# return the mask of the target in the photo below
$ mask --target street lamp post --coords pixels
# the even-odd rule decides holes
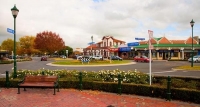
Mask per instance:
[[[192,18],[192,22],[191,20],[190,24],[192,28],[192,58],[191,56],[192,60],[191,63],[191,67],[193,67],[193,58],[194,54],[193,41],[193,27],[195,22],[194,22]]]
[[[18,14],[19,10],[15,7],[17,6],[15,4],[14,7],[11,9],[14,20],[14,73],[13,78],[16,78],[17,76],[16,69],[17,71],[16,57],[16,18]]]
[[[91,44],[91,50],[92,56],[94,56],[93,53],[93,48],[92,50],[93,44],[93,36],[91,36],[92,43]]]

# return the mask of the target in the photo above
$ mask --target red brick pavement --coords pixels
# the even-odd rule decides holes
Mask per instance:
[[[53,95],[53,89],[33,89],[27,88],[27,91],[23,91],[21,88],[21,94],[17,94],[17,88],[8,88],[10,89],[1,88],[0,91],[0,107],[107,107],[105,106],[111,105],[114,107],[200,107],[200,105],[190,103],[175,101],[166,101],[165,99],[161,99],[131,95],[127,95],[121,94],[123,95],[118,95],[114,93],[109,93],[97,91],[92,91],[88,90],[80,91],[73,89],[61,89],[60,92],[57,92],[56,95]]]

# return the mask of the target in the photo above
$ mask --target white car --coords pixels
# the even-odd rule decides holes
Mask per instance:
[[[200,55],[195,55],[197,56],[193,56],[193,62],[200,62]],[[192,60],[192,58],[189,58],[188,61],[191,62]]]
[[[92,56],[92,59],[101,60],[103,60],[103,57],[100,55],[96,55],[98,56]]]

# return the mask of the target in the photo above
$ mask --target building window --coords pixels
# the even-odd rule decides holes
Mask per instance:
[[[106,47],[106,42],[104,42],[104,47]]]
[[[110,46],[112,46],[112,42],[110,42]]]

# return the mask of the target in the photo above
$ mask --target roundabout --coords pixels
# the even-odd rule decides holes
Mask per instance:
[[[33,59],[32,61],[18,62],[17,63],[17,69],[19,70],[24,69],[33,70],[46,69],[53,70],[64,69],[71,70],[75,70],[84,71],[82,70],[91,71],[109,70],[113,70],[117,69],[125,71],[131,70],[135,70],[140,71],[144,73],[149,73],[149,63],[143,63],[130,61],[130,62],[118,64],[106,64],[92,65],[88,65],[86,62],[84,65],[80,63],[79,65],[56,65],[52,63],[56,61],[54,60],[40,61],[40,57],[34,57],[31,59]],[[191,77],[195,77],[199,78],[200,76],[200,71],[198,70],[192,70],[194,71],[188,70],[172,70],[172,68],[177,68],[175,67],[191,64],[185,61],[154,61],[152,64],[152,73],[153,75],[170,76],[174,76]],[[1,70],[0,71],[1,77],[5,77],[5,71],[13,72],[13,64],[1,64],[0,66]],[[195,63],[194,66],[200,66],[200,63]]]
[[[93,65],[95,64],[90,65],[85,63],[86,64],[72,65],[60,65],[58,64],[48,63],[45,65],[52,66],[60,66],[73,67],[95,67],[102,66],[100,67],[107,66],[116,66],[125,65],[129,65],[136,64],[136,62],[128,62],[130,63],[116,64],[111,64],[113,63],[109,64],[99,64]]]

